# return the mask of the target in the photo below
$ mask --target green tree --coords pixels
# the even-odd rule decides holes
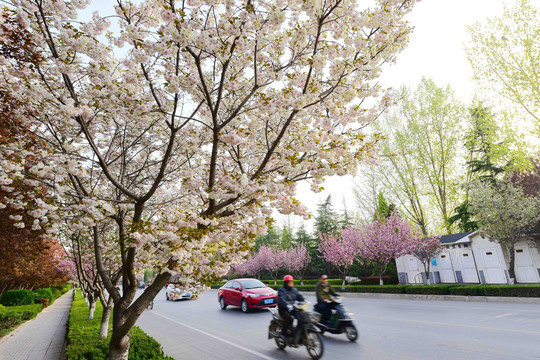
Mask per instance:
[[[510,260],[509,269],[509,274],[510,278],[515,279],[515,243],[520,240],[537,224],[540,216],[540,198],[524,194],[523,188],[514,185],[511,181],[505,179],[498,182],[496,186],[492,186],[488,183],[479,181],[472,183],[470,193],[470,206],[472,211],[479,226],[479,231],[481,235],[501,244],[508,251]]]
[[[392,203],[388,204],[382,192],[379,192],[379,194],[377,198],[377,207],[375,212],[373,216],[373,221],[375,221],[379,219],[380,218],[389,218],[396,209],[394,204]]]
[[[482,86],[486,93],[496,94],[501,98],[507,99],[512,104],[521,109],[532,118],[535,123],[537,134],[540,134],[540,30],[540,12],[529,0],[516,0],[513,7],[505,6],[502,16],[489,18],[483,23],[477,23],[467,28],[472,42],[467,49],[467,55],[474,72],[474,77]]]
[[[459,185],[462,183],[463,171],[459,155],[463,130],[464,106],[455,98],[452,89],[439,87],[430,79],[424,78],[415,91],[405,87],[401,89],[401,95],[396,110],[388,114],[375,129],[387,137],[382,146],[383,153],[381,166],[373,168],[379,173],[384,192],[397,202],[400,208],[421,230],[424,236],[428,236],[430,221],[439,231],[451,232],[451,225],[448,221],[460,199]]]
[[[318,204],[317,209],[317,214],[315,218],[315,236],[318,237],[318,234],[324,234],[335,233],[339,229],[339,225],[338,216],[333,209],[331,195],[329,195],[324,202]]]

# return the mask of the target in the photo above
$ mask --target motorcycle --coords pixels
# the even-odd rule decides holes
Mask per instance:
[[[316,325],[321,331],[321,333],[328,332],[334,334],[340,334],[345,333],[348,339],[352,342],[356,341],[358,336],[357,330],[353,322],[352,313],[346,312],[346,318],[340,318],[339,314],[336,309],[332,309],[332,314],[330,320],[330,327],[318,321]],[[338,304],[342,304],[342,299],[338,297],[331,297],[330,299],[333,303]],[[314,310],[318,312],[316,305]]]
[[[296,302],[293,306],[297,313],[296,315],[302,320],[301,325],[295,325],[303,327],[296,333],[296,338],[290,333],[285,340],[282,338],[281,333],[284,321],[280,316],[277,308],[268,308],[272,315],[272,319],[269,326],[268,335],[268,339],[274,339],[278,348],[282,350],[287,346],[295,348],[301,346],[306,346],[308,353],[312,359],[320,359],[325,351],[320,329],[314,325],[320,320],[320,314],[315,312],[308,311],[309,303],[303,302]]]

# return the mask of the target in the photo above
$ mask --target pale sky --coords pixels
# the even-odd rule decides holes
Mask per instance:
[[[513,5],[513,1],[493,0],[423,0],[416,4],[412,12],[408,15],[408,19],[414,30],[410,38],[409,46],[398,55],[396,64],[386,68],[381,78],[381,86],[399,88],[402,84],[415,89],[422,77],[432,77],[437,85],[442,86],[450,85],[460,99],[466,102],[473,97],[475,90],[475,85],[472,79],[472,71],[465,54],[464,45],[468,39],[465,26],[484,21],[486,17],[491,17],[501,15],[503,11],[503,4]],[[353,185],[351,176],[329,178],[323,185],[324,191],[317,194],[310,191],[308,184],[299,184],[297,198],[314,214],[319,203],[325,200],[327,196],[331,194],[335,210],[342,211],[344,199],[347,207],[351,211],[356,211],[356,204],[353,192]],[[297,228],[303,220],[293,215],[292,219]],[[305,222],[306,229],[311,229],[314,220]],[[283,216],[277,215],[279,225],[284,220]]]

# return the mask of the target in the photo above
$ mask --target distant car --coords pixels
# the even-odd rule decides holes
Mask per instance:
[[[225,310],[229,305],[236,306],[240,306],[242,311],[245,313],[252,309],[258,309],[262,308],[275,307],[278,301],[277,292],[260,281],[256,279],[237,279],[228,281],[225,285],[218,289],[218,301],[222,310]]]
[[[176,301],[177,300],[187,300],[191,299],[192,295],[191,292],[176,288],[174,284],[171,284],[167,287],[166,292],[166,300]]]
[[[144,282],[139,282],[138,288],[140,289],[144,289],[146,287]]]

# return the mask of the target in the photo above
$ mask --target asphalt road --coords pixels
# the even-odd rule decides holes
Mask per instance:
[[[325,352],[323,359],[400,359],[430,360],[437,359],[540,359],[540,306],[533,304],[479,303],[450,301],[389,299],[369,299],[348,297],[344,303],[348,310],[354,313],[355,323],[359,331],[359,338],[356,343],[349,342],[344,335],[326,334],[324,338]],[[278,350],[273,340],[267,340],[267,330],[272,314],[264,310],[243,314],[239,308],[231,307],[224,311],[219,308],[216,290],[211,290],[197,300],[172,302],[166,301],[164,290],[157,296],[153,310],[146,310],[136,324],[161,343],[166,353],[176,359],[220,359],[224,360],[243,359],[310,359],[305,348]],[[307,299],[313,303],[315,299],[313,295]]]

